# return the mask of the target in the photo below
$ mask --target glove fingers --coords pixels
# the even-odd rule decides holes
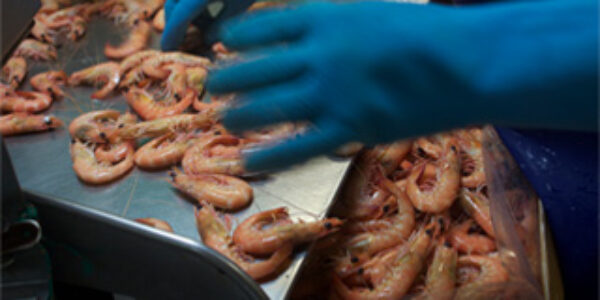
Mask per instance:
[[[270,148],[257,150],[248,154],[246,158],[246,169],[252,172],[258,172],[268,170],[280,169],[290,165],[302,162],[313,156],[330,153],[343,143],[350,141],[350,135],[338,125],[334,124],[325,124],[296,138]]]
[[[240,107],[228,110],[224,118],[224,123],[228,130],[235,132],[239,132],[278,123],[289,121],[294,121],[309,120],[316,114],[316,109],[306,100],[309,94],[305,85],[294,83],[281,85],[273,88],[269,88],[256,92],[250,93],[244,97],[245,100]]]
[[[222,93],[237,92],[257,88],[265,85],[284,81],[290,79],[299,75],[303,72],[305,65],[303,56],[300,51],[281,50],[269,53],[262,58],[256,59],[251,61],[238,63],[213,72],[208,76],[207,87],[212,93]]]
[[[170,19],[171,14],[173,10],[177,4],[179,0],[167,0],[164,6],[165,14],[165,19],[166,23],[168,23]]]
[[[161,47],[164,51],[176,50],[183,41],[188,27],[192,20],[199,16],[204,8],[204,1],[181,1],[176,4],[171,13],[162,36]]]
[[[278,9],[255,13],[245,18],[227,22],[224,27],[221,35],[223,43],[232,49],[237,50],[264,46],[268,44],[287,42],[300,38],[309,25],[305,20],[304,14],[297,10],[289,9]]]

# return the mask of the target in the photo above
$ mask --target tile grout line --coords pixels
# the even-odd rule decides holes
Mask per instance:
[[[128,199],[125,207],[121,215],[121,217],[125,217],[125,216],[127,212],[134,194],[137,187],[139,177],[139,173],[136,173],[135,180],[133,185],[132,190]]]
[[[284,202],[289,205],[308,214],[313,214],[313,212],[312,212],[300,207],[294,203],[289,201],[284,198],[274,194],[264,189],[261,189],[262,192],[267,194],[279,200],[280,201]]]

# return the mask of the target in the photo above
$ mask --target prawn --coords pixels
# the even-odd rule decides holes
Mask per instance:
[[[382,165],[386,175],[391,173],[396,170],[400,163],[410,152],[412,148],[412,140],[407,140],[405,141],[400,141],[387,145],[379,146],[368,152],[367,156],[368,156],[376,162]]]
[[[165,12],[164,8],[158,11],[155,16],[152,23],[154,28],[159,31],[163,31],[165,27]]]
[[[194,96],[193,92],[187,92],[180,101],[170,104],[162,103],[154,101],[154,97],[145,90],[134,87],[129,89],[126,95],[127,102],[144,120],[152,120],[162,118],[179,114],[186,110],[192,103]]]
[[[453,298],[456,280],[457,262],[457,254],[456,250],[445,243],[440,243],[436,248],[431,264],[428,268],[425,283],[425,290],[414,299],[423,300],[428,299],[435,300],[439,299],[442,300],[449,300]]]
[[[34,25],[31,30],[31,34],[38,40],[41,42],[46,42],[54,45],[57,41],[56,40],[57,31],[51,28],[46,23],[43,18],[39,13],[34,16]]]
[[[13,113],[0,116],[0,134],[6,136],[17,135],[27,133],[38,132],[50,130],[63,126],[63,122],[59,119],[52,116],[34,115],[27,113]]]
[[[60,4],[58,0],[41,0],[41,6],[39,10],[40,12],[47,13],[51,13],[56,11],[60,8]]]
[[[134,147],[132,143],[128,141],[123,142],[116,144],[106,144],[100,145],[96,148],[94,152],[96,159],[100,162],[116,163],[126,158],[126,157]]]
[[[99,162],[95,156],[93,150],[87,145],[77,140],[73,140],[70,149],[73,164],[73,168],[77,176],[84,182],[92,184],[104,184],[115,180],[126,174],[134,166],[133,155],[133,150],[131,147],[129,150],[126,157],[121,161],[116,163]]]
[[[342,260],[342,264],[336,265],[335,272],[340,278],[344,278],[344,281],[351,283],[355,283],[358,285],[368,282],[374,285],[378,285],[386,273],[388,267],[400,253],[406,253],[409,248],[409,243],[404,243],[404,244],[379,252],[363,263],[361,261],[358,257],[352,257],[348,264],[348,262],[345,256]]]
[[[344,222],[336,218],[331,218],[309,222],[299,222],[295,223],[290,220],[286,207],[281,207],[274,209],[260,212],[251,216],[242,222],[236,229],[233,235],[233,239],[236,245],[245,252],[257,255],[266,255],[276,251],[285,245],[296,245],[312,241],[337,231]]]
[[[141,2],[137,1],[125,0],[109,0],[104,3],[100,8],[100,12],[115,20],[118,23],[124,22],[128,24],[133,24],[138,21],[145,18],[144,11],[143,13],[144,8]]]
[[[354,232],[362,232],[347,242],[348,251],[354,255],[371,255],[379,251],[390,248],[403,242],[409,237],[413,230],[415,223],[414,209],[410,201],[406,195],[395,186],[393,182],[385,179],[384,185],[393,195],[389,197],[395,198],[397,207],[397,211],[394,215],[381,219],[377,219],[360,222],[353,224]],[[352,230],[351,228],[346,230]]]
[[[19,87],[27,73],[27,64],[26,60],[22,57],[15,56],[10,58],[6,63],[2,69],[4,78],[10,85],[13,89],[17,89]]]
[[[253,144],[258,143],[260,144],[278,142],[291,137],[298,132],[297,128],[294,123],[282,123],[277,125],[267,126],[260,129],[246,132],[245,131],[242,135],[248,142]]]
[[[170,132],[162,136],[156,138],[146,144],[136,151],[134,158],[137,166],[148,169],[158,169],[167,167],[179,163],[183,157],[185,152],[193,143],[195,139],[190,133],[178,134]]]
[[[428,156],[436,160],[440,158],[444,150],[442,146],[440,145],[440,141],[443,140],[442,135],[437,134],[431,137],[422,137],[417,139],[413,145],[413,151],[419,156],[424,157]]]
[[[187,67],[207,67],[211,66],[211,61],[205,57],[188,54],[181,52],[166,52],[151,58],[143,62],[142,68],[143,72],[148,76],[153,78],[162,80],[166,78],[169,74],[169,72],[160,67],[164,64],[175,63],[183,64]]]
[[[140,82],[143,81],[144,77],[143,70],[139,67],[134,67],[124,75],[118,87],[128,90],[130,86],[134,86],[135,84]]]
[[[490,237],[495,238],[495,234],[490,214],[489,201],[481,192],[473,192],[465,188],[462,188],[459,197],[459,202],[467,214],[473,218],[477,223]]]
[[[166,222],[166,221],[154,218],[137,218],[139,219],[135,219],[135,221],[164,231],[173,233],[173,230],[169,223]]]
[[[344,190],[339,203],[342,217],[353,219],[365,219],[371,217],[378,212],[382,205],[390,196],[390,192],[384,184],[385,178],[382,167],[372,163],[369,159],[362,158],[356,165],[353,173],[348,182],[348,189]]]
[[[136,117],[129,113],[121,115],[120,111],[112,110],[102,110],[100,111],[93,111],[79,116],[73,120],[69,126],[69,131],[72,137],[80,140],[98,143],[104,143],[108,141],[110,136],[113,135],[116,130],[130,124],[135,123]]]
[[[165,1],[163,0],[141,0],[143,8],[142,15],[143,13],[144,18],[149,18],[153,15],[160,9],[163,7]]]
[[[109,44],[105,44],[104,52],[107,57],[113,59],[121,59],[128,56],[132,55],[146,47],[148,41],[151,33],[151,26],[147,22],[143,21],[137,21],[131,32],[129,34],[127,40],[117,47],[115,47]]]
[[[455,145],[453,140],[449,140],[444,147],[444,150],[436,164],[437,164],[436,180],[432,188],[428,186],[423,190],[419,181],[423,176],[426,164],[422,163],[412,169],[407,181],[406,188],[406,192],[413,204],[418,210],[431,213],[439,213],[445,210],[451,206],[457,196],[460,185],[460,160],[457,153],[458,149]]]
[[[83,18],[79,16],[74,16],[70,22],[69,27],[69,31],[67,35],[68,38],[72,41],[76,41],[84,35],[87,29],[87,21]]]
[[[481,139],[477,139],[477,136],[481,136],[481,129],[474,129],[471,131],[461,130],[456,132],[456,137],[457,135],[461,155],[462,173],[461,184],[466,187],[475,188],[479,187],[485,183],[485,176],[482,150]]]
[[[214,101],[208,102],[203,102],[199,97],[195,97],[192,106],[196,111],[201,112],[207,110],[222,110],[224,109],[229,105],[225,102],[218,102]]]
[[[16,95],[14,89],[8,85],[1,83],[0,84],[0,96],[2,96],[2,98],[0,98],[0,101],[5,97],[15,96]]]
[[[57,11],[50,14],[45,17],[41,17],[40,20],[45,23],[52,29],[58,29],[58,28],[70,26],[74,18],[80,17],[83,21],[87,20],[81,16],[87,17],[86,13],[89,9],[90,4],[79,4],[77,5],[71,6]]]
[[[120,64],[120,69],[123,74],[129,71],[142,64],[145,60],[160,54],[160,51],[154,50],[143,50],[145,51],[140,51],[126,57]]]
[[[86,3],[86,4],[85,8],[81,11],[79,15],[81,15],[84,19],[89,20],[92,16],[97,14],[101,12],[102,8],[105,4],[99,1],[100,2],[90,3]]]
[[[205,113],[193,114],[183,114],[134,124],[125,126],[116,131],[116,137],[124,139],[135,139],[145,137],[153,137],[162,135],[170,132],[174,132],[183,130],[202,129],[208,128],[216,122],[216,118],[214,112],[203,112]]]
[[[212,50],[215,54],[216,59],[225,61],[226,60],[230,60],[236,57],[238,53],[232,52],[226,48],[224,44],[221,42],[216,42],[211,48]]]
[[[195,93],[192,89],[187,90],[187,74],[186,69],[184,65],[175,63],[167,66],[166,65],[165,69],[171,71],[165,83],[166,87],[166,92],[168,96],[173,97],[176,101],[180,101],[182,97],[186,96],[186,93],[191,93],[193,98]]]
[[[209,204],[204,204],[201,208],[195,210],[196,223],[200,235],[204,244],[209,247],[217,251],[228,258],[236,264],[252,278],[258,280],[273,275],[280,270],[283,265],[292,253],[293,247],[289,243],[280,248],[268,258],[262,261],[258,261],[241,251],[233,242],[229,232],[228,226],[226,226],[212,206]]]
[[[29,81],[34,89],[40,92],[47,93],[54,96],[56,98],[62,98],[65,94],[63,90],[59,86],[65,85],[67,82],[67,76],[65,72],[61,71],[49,71],[37,74]]]
[[[55,60],[57,57],[57,51],[55,47],[41,42],[33,39],[24,39],[15,51],[14,55],[33,59],[34,60],[41,60],[45,61],[50,60]]]
[[[112,62],[107,62],[92,66],[72,74],[68,79],[69,85],[74,86],[83,83],[89,83],[94,84],[98,82],[104,82],[104,86],[99,90],[92,94],[92,98],[99,99],[104,99],[116,88],[120,80],[120,68],[118,63]]]
[[[201,78],[202,71],[198,71],[196,79],[196,82],[191,82],[188,76],[188,86],[192,86],[191,88],[196,92],[196,96],[192,105],[196,111],[213,110],[223,110],[231,105],[234,99],[234,94],[230,94],[226,95],[218,96],[211,95],[210,97],[205,97],[206,95],[203,87],[203,83],[204,79]],[[205,98],[209,99],[209,102],[204,102]],[[271,131],[270,129],[266,129],[266,131]]]
[[[236,137],[229,135],[208,135],[202,138],[185,152],[182,162],[182,166],[186,174],[197,174],[210,173],[231,175],[236,176],[242,176],[245,172],[241,154],[242,140]]]
[[[260,2],[256,2],[251,5],[247,10],[248,12],[266,9],[267,8],[280,7],[285,5],[284,3],[272,1],[262,1]]]
[[[28,92],[16,91],[13,95],[8,97],[4,97],[0,103],[0,108],[2,111],[21,112],[38,112],[42,111],[46,109],[51,105],[52,101],[51,96],[43,93],[35,92]]]
[[[458,257],[457,265],[459,268],[468,267],[476,267],[479,271],[476,277],[469,282],[465,283],[457,288],[454,299],[474,299],[477,294],[481,292],[482,288],[487,285],[495,284],[505,282],[510,278],[507,271],[502,264],[499,258],[495,257],[476,255],[469,255],[465,256]]]
[[[387,266],[387,270],[378,280],[378,284],[374,285],[372,289],[366,288],[349,288],[338,276],[334,276],[334,280],[333,284],[336,291],[343,299],[400,299],[404,296],[411,286],[413,282],[424,266],[425,260],[428,255],[433,234],[430,229],[425,230],[421,229],[409,241],[408,249],[403,251],[399,251]]]
[[[473,225],[473,221],[470,219],[462,223],[451,228],[448,238],[454,247],[461,253],[474,254],[485,254],[494,251],[496,248],[496,244],[494,240],[482,234],[474,233],[470,233],[471,229]]]
[[[335,155],[343,157],[351,157],[356,155],[364,148],[364,144],[363,144],[359,142],[352,142],[345,144],[340,147],[335,151]]]
[[[204,89],[204,82],[206,81],[206,77],[208,73],[205,68],[199,67],[190,67],[185,69],[186,75],[186,85],[190,88],[194,90],[198,96],[201,96]]]
[[[48,42],[52,44],[56,44],[56,39],[59,29],[68,28],[67,37],[74,41],[80,38],[85,33],[89,16],[90,5],[86,4],[82,4],[66,8],[55,12],[49,15],[41,14],[38,13],[34,18],[35,24],[32,30],[32,35],[36,37],[38,40]]]
[[[192,197],[200,203],[207,202],[221,209],[236,210],[247,206],[250,202],[253,196],[253,190],[251,186],[243,180],[228,175],[210,174],[188,175],[175,168],[170,173],[172,185],[179,190]]]

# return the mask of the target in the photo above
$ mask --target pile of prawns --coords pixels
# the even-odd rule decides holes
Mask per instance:
[[[43,131],[61,126],[63,122],[53,117],[29,114],[46,110],[52,102],[65,96],[61,86],[102,85],[90,96],[95,99],[105,99],[121,90],[135,115],[108,109],[84,113],[73,120],[68,127],[71,138],[70,149],[74,172],[86,184],[103,185],[124,177],[135,166],[144,169],[172,169],[169,173],[172,186],[196,200],[199,206],[195,214],[199,232],[204,243],[232,260],[253,278],[259,280],[276,274],[281,271],[292,254],[293,247],[316,239],[336,231],[343,223],[336,218],[306,222],[293,222],[284,207],[253,215],[238,226],[230,236],[231,223],[229,217],[223,218],[217,210],[234,211],[247,207],[253,197],[253,189],[243,178],[250,176],[244,169],[242,161],[242,150],[253,147],[281,141],[302,131],[302,127],[294,124],[284,124],[236,136],[229,133],[218,123],[220,112],[231,103],[233,95],[205,97],[204,84],[211,61],[204,57],[178,52],[163,52],[145,49],[150,36],[151,27],[161,31],[164,27],[163,1],[143,0],[132,1],[112,0],[73,5],[67,0],[43,1],[31,33],[34,38],[24,40],[4,68],[8,84],[2,86],[2,91],[11,96],[2,98],[2,110],[16,112],[1,120],[3,135]],[[114,60],[87,67],[68,76],[63,71],[50,71],[36,75],[31,80],[32,87],[39,92],[12,92],[21,85],[27,71],[26,58],[37,60],[55,60],[57,56],[56,45],[65,37],[76,42],[85,32],[87,23],[93,15],[105,16],[131,27],[130,34],[120,46],[105,45],[105,57]],[[142,218],[135,221],[173,233],[171,225],[158,218]],[[236,56],[220,44],[213,46],[217,59],[230,59]],[[152,139],[137,149],[138,140]],[[250,10],[271,6],[260,4],[254,6]],[[152,25],[147,21],[153,17]]]
[[[53,101],[63,98],[66,94],[60,87],[67,84],[72,85],[99,80],[106,82],[105,88],[92,96],[101,99],[107,97],[118,82],[119,70],[117,63],[108,63],[89,71],[68,76],[64,71],[53,70],[37,74],[30,79],[31,85],[35,91],[17,91],[28,73],[28,60],[39,61],[57,60],[57,47],[67,39],[75,42],[85,34],[89,20],[95,15],[102,15],[124,23],[132,27],[131,33],[126,41],[120,46],[106,45],[104,53],[107,57],[113,59],[123,58],[145,48],[151,33],[151,27],[145,20],[157,13],[152,23],[157,30],[164,29],[164,12],[160,14],[155,12],[162,8],[164,0],[139,0],[135,1],[115,0],[99,1],[72,5],[71,0],[43,0],[41,8],[34,17],[34,25],[30,31],[31,38],[24,39],[2,68],[2,83],[0,83],[0,110],[5,114],[0,117],[0,134],[6,136],[51,130],[62,126],[63,122],[54,116],[38,114],[49,108]]]
[[[485,288],[501,285],[509,280],[509,274],[497,253],[494,228],[491,221],[482,154],[482,129],[470,128],[373,148],[362,152],[358,159],[332,214],[346,221],[336,233],[318,241],[311,253],[292,293],[292,299],[409,299],[473,299],[486,294]]]

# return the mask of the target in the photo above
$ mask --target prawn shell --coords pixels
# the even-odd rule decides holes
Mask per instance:
[[[42,111],[46,109],[52,104],[52,100],[51,96],[43,93],[35,92],[27,92],[17,91],[14,96],[7,97],[3,98],[0,103],[0,107],[2,111],[21,112],[30,112],[30,113]]]
[[[68,129],[71,137],[83,140],[100,143],[107,141],[100,135],[104,130],[103,126],[99,123],[102,119],[113,120],[117,120],[121,115],[119,111],[113,110],[102,110],[98,111],[94,111],[83,114],[74,119],[70,124]]]
[[[130,88],[126,95],[127,102],[133,109],[139,115],[145,120],[153,120],[177,115],[183,112],[192,104],[194,96],[194,92],[189,92],[179,101],[174,104],[164,106],[155,101],[152,96],[142,89],[136,88]]]
[[[285,265],[289,260],[293,249],[292,245],[286,245],[279,249],[268,258],[261,261],[257,261],[237,248],[229,235],[229,229],[219,217],[210,204],[205,203],[200,210],[196,209],[195,213],[197,228],[203,243],[207,246],[222,254],[236,264],[254,280],[258,280],[273,276],[282,270]]]
[[[154,218],[139,218],[134,220],[137,222],[154,228],[173,233],[174,232],[170,224],[163,220]]]
[[[360,288],[348,287],[339,276],[335,275],[333,284],[336,291],[343,299],[402,299],[412,285],[414,281],[421,271],[425,264],[425,260],[429,253],[432,238],[427,230],[419,230],[409,241],[408,250],[398,252],[386,267],[386,270],[379,280],[378,284],[370,288],[358,287]]]
[[[21,56],[33,59],[34,60],[41,60],[45,61],[50,60],[55,60],[57,57],[57,51],[55,47],[33,39],[25,39],[17,48],[14,53],[15,56]]]
[[[157,55],[160,54],[160,51],[154,50],[144,50],[146,51],[141,51],[131,55],[126,58],[120,63],[120,67],[121,73],[125,73],[130,70],[134,69],[142,64],[144,60],[148,59]]]
[[[160,9],[156,14],[153,20],[153,27],[158,31],[163,31],[165,27],[165,12],[164,8],[162,9]]]
[[[95,84],[98,82],[105,82],[101,89],[96,91],[92,94],[92,98],[97,99],[103,99],[108,97],[119,84],[121,75],[119,63],[114,62],[105,62],[84,69],[71,74],[68,79],[68,85],[75,86],[84,83],[91,84]]]
[[[123,176],[132,169],[134,165],[133,156],[133,151],[131,148],[125,159],[114,165],[109,165],[109,166],[101,164],[97,161],[93,151],[79,141],[75,141],[71,146],[71,155],[73,162],[73,168],[78,178],[89,184],[105,184],[113,181]]]
[[[116,163],[126,158],[130,151],[133,147],[132,143],[127,141],[128,142],[123,142],[119,144],[105,144],[104,146],[100,146],[94,151],[97,161],[103,162]],[[109,149],[105,149],[106,146]]]
[[[271,210],[260,212],[248,218],[238,226],[234,232],[233,237],[234,242],[245,252],[257,255],[265,255],[270,254],[287,245],[296,245],[312,241],[325,236],[338,230],[343,223],[337,218],[332,218],[310,222],[292,222],[287,212],[286,208],[282,207]],[[266,228],[267,225],[271,225],[270,227]]]
[[[456,226],[450,230],[448,238],[452,244],[460,253],[475,254],[486,254],[496,250],[496,244],[494,240],[483,234],[469,233],[469,229],[473,224],[473,220],[470,219]]]
[[[458,196],[460,184],[460,161],[457,148],[451,140],[444,148],[444,152],[437,162],[436,181],[434,187],[426,191],[422,190],[419,184],[419,180],[423,177],[426,167],[426,163],[422,163],[412,169],[407,181],[406,192],[415,208],[421,211],[431,213],[441,213],[450,207]]]
[[[166,52],[145,61],[141,67],[145,74],[149,77],[162,80],[166,78],[169,74],[169,72],[160,66],[169,63],[179,63],[184,65],[187,67],[207,67],[211,66],[211,61],[207,58],[184,53],[180,52]]]
[[[175,139],[176,135],[173,133],[169,133],[154,139],[144,145],[137,150],[134,156],[136,165],[145,169],[159,169],[168,167],[179,163],[183,157],[189,145],[190,141],[171,141],[171,139]],[[168,142],[168,144],[163,146],[163,142]]]
[[[241,209],[249,204],[253,197],[253,189],[249,184],[242,180],[231,176],[216,174],[210,174],[188,175],[183,173],[176,168],[171,174],[173,186],[182,192],[192,197],[200,203],[207,202],[222,209],[233,210]]]
[[[121,59],[134,54],[142,49],[146,48],[151,32],[151,26],[146,22],[140,21],[132,30],[129,34],[127,40],[120,45],[115,47],[109,44],[105,44],[104,52],[107,57],[111,59]]]
[[[27,63],[25,59],[21,57],[15,56],[10,58],[2,69],[5,80],[10,83],[10,84],[13,89],[17,89],[21,84],[23,80],[27,73]]]
[[[182,166],[186,174],[201,174],[206,173],[223,174],[237,176],[242,176],[246,173],[244,168],[240,149],[242,141],[236,137],[228,135],[208,135],[201,139],[194,145],[187,150],[182,161]],[[220,154],[213,155],[210,150],[217,145],[222,145],[233,148],[234,155],[229,154],[218,155]]]
[[[215,115],[209,111],[208,112],[199,114],[183,114],[152,120],[137,123],[125,126],[116,132],[116,136],[121,139],[135,139],[145,137],[156,137],[170,132],[185,131],[197,129],[207,129],[215,123]]]
[[[49,72],[40,73],[31,78],[30,82],[33,88],[39,92],[46,93],[52,95],[56,98],[62,98],[64,95],[64,91],[58,87],[66,84],[67,80],[67,74],[63,71],[47,71]]]
[[[52,116],[34,115],[27,113],[22,113],[18,112],[0,116],[0,134],[4,136],[10,136],[51,130],[62,126],[65,124],[59,119]]]

